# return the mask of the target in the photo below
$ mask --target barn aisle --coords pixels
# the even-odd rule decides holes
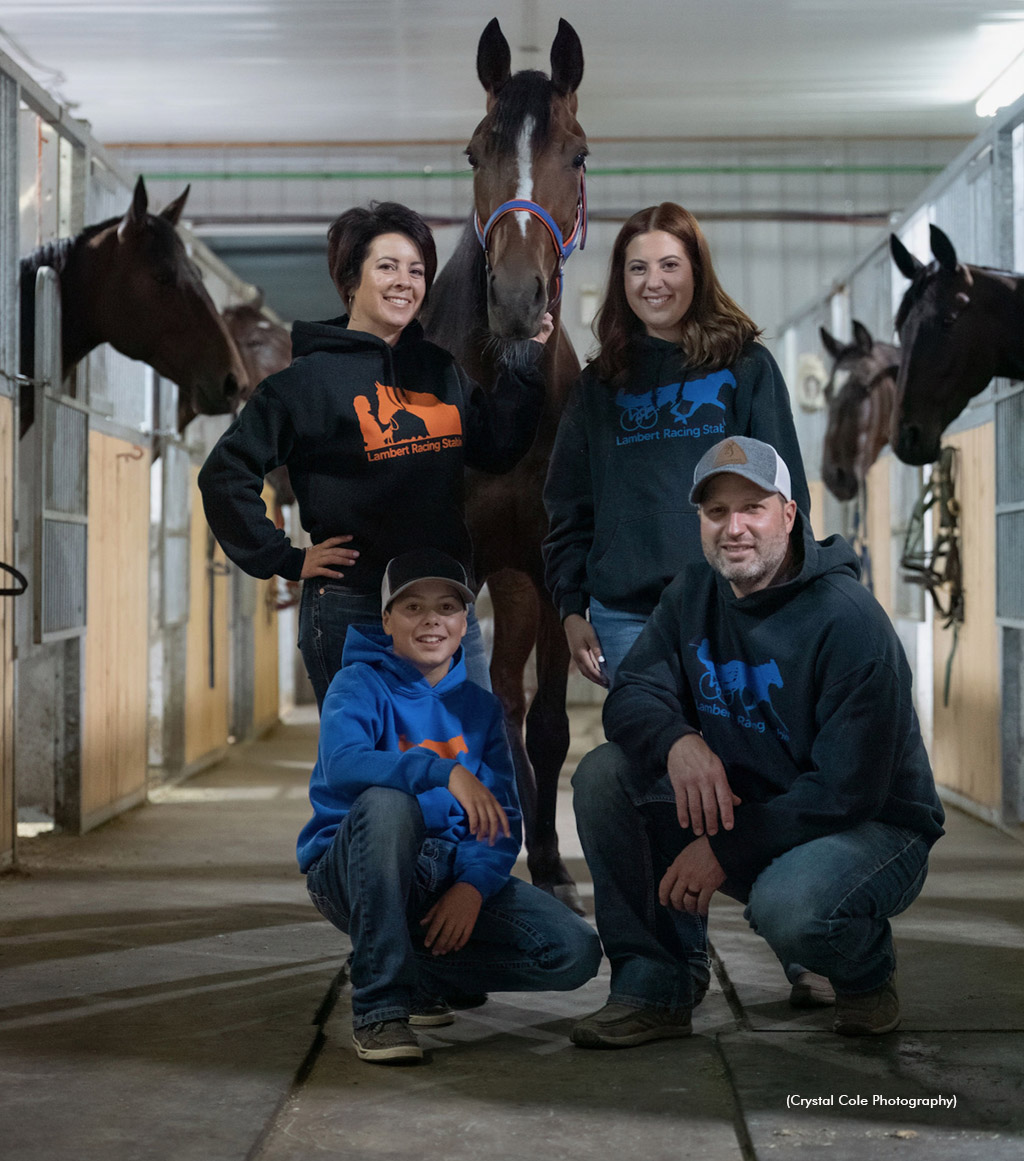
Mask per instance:
[[[650,1161],[820,1155],[841,1159],[897,1155],[912,1140],[935,1161],[1018,1158],[1024,1144],[1024,974],[1024,845],[955,811],[936,853],[925,894],[897,923],[905,1017],[900,1032],[868,1043],[841,1040],[828,1032],[828,1013],[792,1011],[783,975],[763,944],[746,929],[739,907],[724,900],[712,913],[719,979],[695,1019],[695,1037],[619,1053],[584,1053],[567,1042],[571,1020],[604,1001],[606,974],[573,995],[499,996],[425,1037],[430,1062],[406,1069],[360,1064],[350,1048],[347,990],[331,988],[343,959],[343,939],[312,910],[293,861],[294,837],[307,816],[305,790],[317,730],[307,711],[182,786],[154,790],[149,804],[81,838],[42,837],[21,843],[21,872],[0,879],[0,1153],[13,1161],[164,1161],[296,1161],[307,1158],[523,1158],[570,1161],[629,1152]],[[599,739],[598,709],[575,710],[572,761]],[[590,896],[572,824],[567,779],[559,818],[564,850]],[[832,1098],[832,1105],[786,1107],[791,1095]],[[956,1107],[907,1103],[956,1097]]]

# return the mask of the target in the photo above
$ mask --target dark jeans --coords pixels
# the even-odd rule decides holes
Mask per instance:
[[[320,709],[332,678],[341,667],[345,636],[351,624],[372,624],[379,628],[381,624],[380,595],[355,592],[338,582],[325,578],[304,580],[299,613],[298,645]],[[468,611],[468,628],[463,644],[468,679],[490,690],[489,666],[479,625],[472,604]]]
[[[601,959],[600,942],[590,926],[553,897],[515,877],[484,902],[470,939],[462,949],[435,956],[424,947],[420,919],[453,882],[455,845],[427,834],[416,797],[391,788],[371,787],[359,796],[328,849],[307,872],[307,889],[318,910],[352,940],[353,1026],[406,1017],[417,999],[497,991],[572,990],[595,976]]]
[[[606,743],[582,759],[572,780],[578,829],[594,884],[597,927],[612,965],[611,999],[631,1005],[670,1008],[692,1006],[700,1000],[708,980],[706,920],[659,904],[657,886],[670,863],[695,837],[676,820],[674,796],[667,778],[640,792],[632,780],[631,765],[621,748]],[[928,845],[918,833],[877,822],[867,822],[838,833],[814,839],[776,857],[749,885],[726,883],[722,890],[746,903],[745,918],[785,964],[799,964],[830,979],[837,991],[855,993],[881,988],[896,966],[889,918],[907,908],[922,888],[927,870]]]

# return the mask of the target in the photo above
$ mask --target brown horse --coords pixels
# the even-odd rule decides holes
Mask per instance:
[[[140,176],[127,214],[89,227],[79,235],[48,244],[21,260],[21,369],[30,379],[34,373],[34,292],[36,273],[43,265],[54,268],[59,278],[62,312],[61,349],[64,376],[99,343],[108,342],[125,356],[146,362],[161,375],[179,384],[178,429],[182,429],[195,415],[229,413],[239,392],[247,387],[244,369],[232,340],[175,228],[187,198],[188,188],[158,215],[149,214],[146,189]],[[21,435],[25,434],[34,419],[34,392],[24,384],[21,395]]]
[[[937,460],[943,431],[995,376],[1024,379],[1024,275],[959,263],[953,244],[937,226],[930,225],[930,238],[934,261],[926,266],[912,255],[894,234],[889,242],[895,265],[911,281],[895,317],[902,350],[892,428],[892,441],[897,457],[910,464],[925,464]]]
[[[288,329],[266,318],[262,313],[263,297],[261,293],[257,299],[247,304],[231,306],[224,310],[223,317],[241,358],[247,375],[248,387],[238,395],[238,405],[244,404],[262,380],[290,365],[292,356],[291,339]],[[275,492],[278,505],[289,505],[295,502],[287,467],[283,465],[269,473],[267,478]]]
[[[829,410],[823,450],[822,477],[827,487],[841,501],[853,500],[864,485],[870,468],[888,442],[890,425],[900,354],[899,349],[891,344],[875,342],[866,327],[855,319],[853,323],[854,342],[843,345],[824,328],[820,328],[822,343],[835,362],[824,392]]]
[[[455,355],[473,378],[486,388],[493,383],[499,354],[511,359],[539,329],[545,310],[555,317],[555,332],[543,350],[547,403],[534,444],[518,467],[504,476],[469,473],[467,515],[473,537],[477,582],[487,582],[496,614],[491,678],[506,711],[524,812],[529,871],[534,882],[579,910],[576,888],[560,856],[555,821],[558,777],[570,743],[565,701],[569,654],[558,616],[544,585],[540,545],[548,527],[541,494],[558,420],[580,366],[558,319],[561,270],[568,250],[585,229],[584,166],[588,145],[575,116],[584,57],[577,34],[563,19],[551,49],[551,77],[532,70],[512,74],[510,49],[495,18],[487,25],[478,45],[477,72],[487,96],[485,113],[466,150],[474,175],[475,211],[454,254],[436,281],[424,318],[428,335]],[[527,714],[523,668],[536,645],[537,690]]]

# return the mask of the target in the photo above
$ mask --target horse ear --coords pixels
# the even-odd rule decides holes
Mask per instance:
[[[551,79],[557,91],[563,95],[568,95],[576,91],[582,79],[584,64],[581,42],[573,27],[564,19],[560,17],[557,33],[553,43],[550,56],[551,68]]]
[[[955,273],[958,263],[955,248],[946,234],[936,225],[930,224],[930,237],[932,252],[942,269],[950,273]]]
[[[182,211],[190,190],[190,185],[187,185],[182,193],[175,200],[170,203],[161,211],[159,216],[176,226],[180,218]]]
[[[494,17],[487,25],[482,34],[478,45],[477,64],[478,77],[482,86],[492,99],[511,77],[511,54],[509,45],[500,28],[498,18]]]
[[[823,345],[833,359],[838,361],[842,354],[843,346],[824,326],[820,326],[819,332]]]
[[[908,279],[913,280],[917,273],[925,266],[911,254],[895,234],[890,234],[890,248],[892,257],[898,269]]]
[[[861,353],[866,355],[870,354],[874,345],[874,341],[870,333],[864,325],[857,320],[853,320],[853,329],[854,339]]]
[[[148,197],[143,178],[140,174],[135,186],[131,205],[116,229],[119,242],[124,242],[145,228],[148,209]]]

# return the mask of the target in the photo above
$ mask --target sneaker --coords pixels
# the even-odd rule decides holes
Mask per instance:
[[[587,1048],[620,1048],[636,1046],[656,1039],[686,1037],[692,1033],[690,1009],[673,1009],[638,1008],[610,1001],[603,1008],[577,1022],[571,1030],[570,1037],[575,1045]]]
[[[900,1023],[900,1005],[896,985],[895,971],[882,988],[867,993],[851,994],[836,993],[836,1012],[832,1030],[839,1034],[849,1036],[880,1035],[894,1030]]]
[[[423,1052],[414,1033],[405,1019],[394,1019],[353,1029],[353,1043],[360,1059],[375,1062],[388,1063],[423,1059]]]
[[[808,971],[804,971],[798,975],[791,989],[789,1004],[795,1008],[814,1008],[831,1006],[836,1003],[836,996],[833,988],[827,977]]]
[[[440,1027],[450,1025],[455,1021],[455,1015],[451,1007],[440,998],[420,1004],[416,1004],[410,1012],[408,1020],[409,1025],[415,1027]]]

